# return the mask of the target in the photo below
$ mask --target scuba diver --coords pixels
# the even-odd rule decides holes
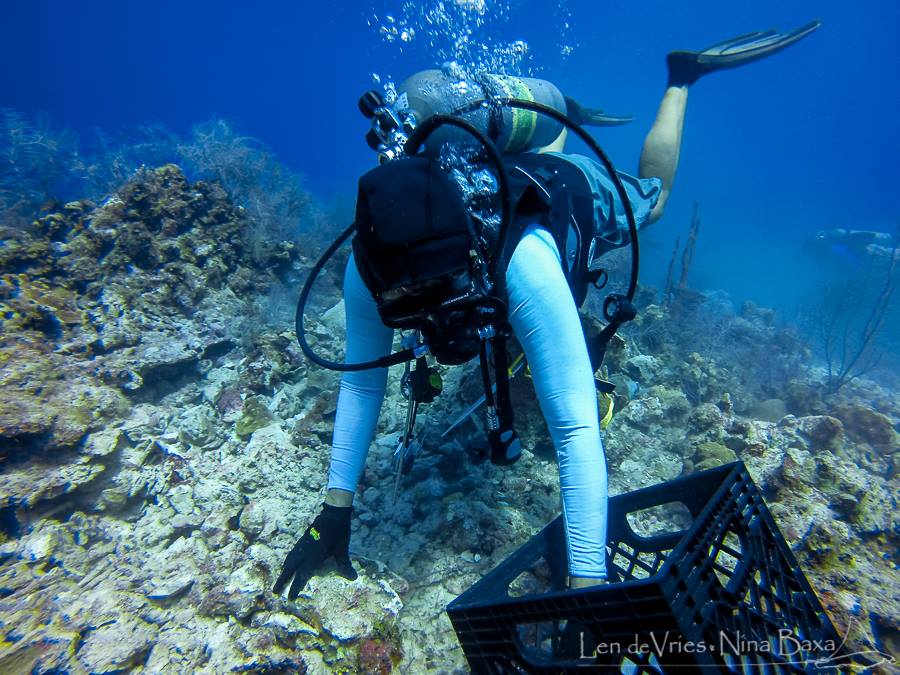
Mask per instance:
[[[355,221],[320,260],[303,289],[297,311],[298,339],[312,361],[344,372],[339,391],[326,496],[320,513],[287,555],[273,590],[280,594],[290,581],[288,596],[292,600],[331,558],[342,577],[357,578],[349,556],[352,505],[385,395],[388,365],[415,360],[417,368],[404,378],[411,391],[407,431],[400,444],[408,442],[418,400],[430,401],[440,390],[439,376],[425,363],[425,353],[448,365],[480,357],[488,406],[489,456],[494,464],[513,464],[522,453],[508,406],[507,355],[501,336],[505,327],[518,339],[529,365],[536,393],[557,453],[570,589],[588,587],[606,581],[607,474],[598,409],[596,373],[603,350],[588,345],[577,313],[589,282],[602,281],[595,261],[606,251],[631,244],[634,252],[630,296],[636,285],[636,232],[661,218],[676,176],[689,89],[703,76],[770,56],[807,36],[820,25],[816,21],[789,33],[770,31],[740,36],[702,50],[669,52],[667,85],[654,122],[642,147],[637,177],[613,171],[598,146],[577,124],[608,125],[628,122],[579,105],[549,83],[532,79],[485,75],[473,82],[461,82],[439,71],[420,72],[398,88],[398,98],[389,105],[373,92],[361,98],[360,108],[374,123],[367,139],[383,163],[361,178]],[[328,257],[354,232],[353,249],[345,271],[346,361],[341,365],[314,355],[303,338],[303,309],[312,281]],[[457,186],[433,158],[441,142],[467,134],[479,140],[496,169],[504,215],[497,233],[466,211]],[[611,295],[604,310],[611,329],[634,315],[626,297]],[[602,161],[562,153],[569,130],[586,141]],[[418,339],[390,357],[394,328],[413,328]],[[420,310],[439,292],[444,313]],[[453,321],[461,316],[477,325],[465,332]],[[480,293],[470,292],[478,278],[487,279]],[[496,384],[491,384],[488,364],[493,357]],[[489,104],[494,99],[508,103],[507,107]],[[537,111],[550,115],[549,124]]]
[[[839,228],[819,231],[810,243],[813,250],[818,253],[823,253],[837,260],[850,263],[855,266],[865,261],[883,259],[889,261],[897,256],[898,248],[897,243],[900,238],[900,227],[893,233],[864,230],[855,230]]]

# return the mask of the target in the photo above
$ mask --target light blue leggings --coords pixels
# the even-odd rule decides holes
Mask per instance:
[[[557,451],[570,576],[606,578],[607,473],[599,426],[596,389],[576,306],[561,269],[559,252],[551,235],[544,228],[531,226],[515,250],[507,270],[507,287],[510,304],[510,323],[526,354],[541,408]],[[341,383],[336,416],[328,487],[354,492],[359,481],[385,393],[387,369],[345,373]],[[374,300],[365,286],[351,257],[345,273],[344,293],[347,330],[346,362],[369,361],[390,351],[394,332],[381,323]]]

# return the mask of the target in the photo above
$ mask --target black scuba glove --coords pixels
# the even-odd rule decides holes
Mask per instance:
[[[287,555],[281,572],[273,588],[273,593],[280,594],[287,582],[294,577],[287,597],[293,601],[311,578],[328,558],[334,557],[337,570],[340,575],[350,580],[357,579],[357,574],[349,559],[350,521],[352,507],[340,507],[324,504],[322,510],[301,538]]]

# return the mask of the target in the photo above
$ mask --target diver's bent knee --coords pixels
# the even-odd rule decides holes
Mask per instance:
[[[657,203],[650,212],[647,218],[647,225],[651,225],[661,219],[664,214],[667,199],[662,196],[661,195]]]

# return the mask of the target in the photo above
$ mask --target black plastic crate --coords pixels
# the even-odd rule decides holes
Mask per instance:
[[[611,584],[574,591],[563,590],[566,568],[563,526],[561,516],[449,605],[447,611],[472,670],[476,673],[551,673],[570,672],[683,673],[703,671],[770,673],[803,673],[835,668],[842,662],[839,637],[783,538],[742,462],[736,462],[610,499],[607,550]],[[663,522],[674,522],[674,505],[681,505],[683,526],[641,536],[633,530],[627,517],[640,511],[669,509]],[[525,585],[526,593],[515,598],[515,590]],[[535,589],[541,580],[548,589]]]

